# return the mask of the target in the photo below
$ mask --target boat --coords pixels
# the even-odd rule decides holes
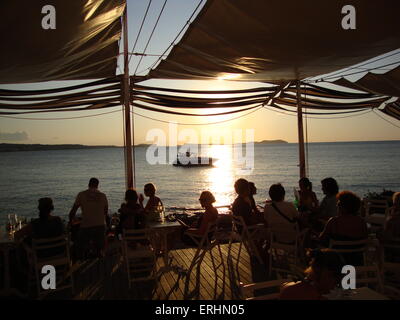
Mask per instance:
[[[180,153],[178,154],[176,159],[173,163],[173,166],[190,167],[212,167],[214,162],[218,159],[216,159],[211,157],[208,157],[198,156],[192,153],[188,152],[184,154]]]

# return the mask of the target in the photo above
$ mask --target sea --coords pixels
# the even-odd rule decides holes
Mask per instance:
[[[217,200],[216,205],[221,206],[231,204],[235,197],[233,185],[237,178],[244,178],[255,183],[257,189],[256,200],[261,206],[268,197],[268,188],[275,183],[281,183],[286,191],[286,200],[294,201],[294,188],[298,188],[299,172],[298,145],[294,143],[286,144],[257,144],[244,146],[216,145],[201,147],[197,154],[214,157],[214,167],[177,167],[172,165],[173,159],[163,159],[164,150],[158,150],[155,154],[153,149],[145,146],[135,147],[135,175],[136,189],[142,194],[144,184],[151,182],[156,185],[157,193],[167,208],[174,207],[178,212],[188,208],[201,208],[198,201],[201,191],[210,190]],[[117,212],[124,199],[125,182],[124,148],[108,148],[67,150],[0,152],[0,225],[4,226],[10,213],[29,220],[38,216],[38,199],[42,197],[52,197],[55,206],[54,215],[58,215],[66,219],[78,192],[85,190],[91,177],[97,177],[100,181],[99,189],[107,195],[110,215]],[[376,142],[355,142],[311,143],[307,144],[307,160],[308,175],[313,184],[313,189],[321,201],[323,196],[320,182],[323,178],[332,177],[336,179],[341,190],[350,190],[363,197],[369,192],[381,192],[385,190],[400,191],[400,141],[380,141]],[[166,150],[166,154],[177,152],[176,148],[172,150]]]

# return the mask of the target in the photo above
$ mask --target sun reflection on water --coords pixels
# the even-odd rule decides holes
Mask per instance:
[[[232,203],[234,199],[234,192],[233,188],[234,182],[234,166],[232,152],[232,146],[228,145],[210,145],[206,154],[214,159],[214,166],[208,170],[204,170],[204,174],[205,188],[213,193],[216,199],[215,206],[228,205]]]

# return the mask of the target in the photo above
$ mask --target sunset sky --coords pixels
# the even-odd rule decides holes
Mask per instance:
[[[69,120],[28,120],[0,118],[0,143],[84,144],[89,145],[123,145],[123,122],[122,111],[115,113],[88,118]],[[308,141],[313,142],[387,140],[400,140],[400,129],[384,120],[371,111],[362,115],[336,119],[307,119]],[[297,142],[297,121],[296,117],[265,109],[261,109],[242,118],[214,125],[179,125],[179,130],[190,128],[196,130],[200,136],[201,129],[206,129],[209,134],[215,135],[236,129],[254,129],[255,141],[277,139],[281,139],[291,142]],[[166,5],[157,27],[146,51],[149,54],[161,54],[169,45],[186,22],[199,2],[199,0],[169,0]],[[150,80],[142,83],[146,85],[180,88],[198,90],[216,90],[248,88],[260,85],[256,83],[241,83],[230,81],[217,80],[213,81],[182,81]],[[131,52],[149,1],[128,1],[129,46]],[[201,124],[217,122],[237,118],[239,114],[224,116],[197,119],[181,116],[168,116],[148,111],[138,110],[137,112],[148,117],[181,123],[194,124]],[[146,140],[146,136],[149,130],[158,128],[168,133],[168,124],[136,116],[134,120],[135,136],[135,144],[154,142]],[[153,0],[149,10],[149,14],[134,52],[142,52],[145,46],[163,4],[165,0]],[[57,87],[63,85],[74,85],[78,81],[66,81],[16,85],[2,85],[1,88],[10,89],[33,89]],[[130,63],[130,73],[133,74],[136,69],[140,75],[147,73],[146,69],[155,61],[156,57],[145,57],[137,69],[139,57],[133,56]],[[53,113],[44,113],[35,117],[48,118],[85,116],[101,113],[105,111],[88,111],[57,114]],[[120,58],[119,66],[123,70],[123,63]],[[389,120],[399,126],[393,118]],[[114,107],[110,111],[119,109]]]

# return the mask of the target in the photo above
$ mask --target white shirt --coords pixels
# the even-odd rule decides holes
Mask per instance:
[[[290,222],[279,214],[273,207],[271,203],[266,203],[264,210],[264,217],[269,227],[272,232],[276,231],[280,231],[291,232],[296,230],[296,224]],[[290,202],[284,201],[279,202],[273,202],[276,206],[281,212],[283,214],[291,220],[293,220],[298,217],[298,213],[294,205]],[[284,236],[280,237],[278,236],[280,241],[290,242],[294,239],[289,239]]]
[[[100,226],[105,226],[105,214],[108,207],[108,203],[107,198],[105,194],[96,189],[89,189],[78,193],[75,203],[76,206],[81,207],[82,213],[82,220],[81,227],[84,228]]]

